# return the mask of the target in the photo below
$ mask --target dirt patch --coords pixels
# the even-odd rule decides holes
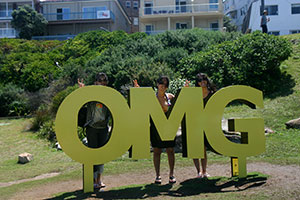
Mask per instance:
[[[43,174],[32,178],[19,180],[15,181],[7,182],[4,183],[0,182],[0,188],[3,187],[11,186],[12,185],[21,183],[31,181],[43,179],[53,177],[58,175],[61,173],[46,173],[48,174]]]
[[[247,166],[248,173],[253,172],[258,172],[271,176],[264,180],[254,178],[250,181],[244,183],[238,186],[232,183],[227,183],[219,185],[213,185],[213,189],[217,192],[233,192],[235,191],[247,194],[255,193],[263,191],[268,196],[276,197],[275,199],[285,198],[292,199],[300,198],[300,167],[295,165],[288,165],[284,166],[265,163],[249,163]],[[56,199],[63,199],[68,197],[74,199],[74,198],[89,199],[102,198],[101,193],[97,192],[93,194],[86,195],[82,193],[82,180],[67,181],[51,184],[42,185],[31,190],[25,191],[11,198],[14,199],[22,199],[26,196],[26,199],[52,199],[54,194],[64,193]],[[124,186],[149,183],[149,187],[155,187],[150,185],[154,180],[154,170],[146,172],[132,173],[105,176],[104,181],[107,186],[102,194],[107,197],[103,199],[114,199],[122,198],[122,194],[112,188]],[[151,197],[153,198],[164,198],[172,196],[182,196],[186,193],[183,188],[192,181],[198,181],[198,179],[194,179],[196,175],[196,171],[194,167],[176,168],[175,172],[177,180],[176,184],[171,187],[168,183],[168,171],[162,171],[162,186],[160,186],[162,191],[158,194]],[[213,164],[208,166],[208,171],[212,177],[223,176],[230,177],[230,164]],[[152,198],[144,193],[136,194],[138,193],[126,197],[127,199],[140,198]],[[207,182],[199,182],[199,184],[207,185],[212,184],[212,180]],[[130,193],[131,190],[127,188],[125,192]],[[172,188],[180,188],[172,192]],[[195,191],[194,195],[198,195],[199,191]],[[205,188],[201,193],[201,194],[205,193]],[[107,195],[113,195],[108,198]],[[113,190],[113,193],[108,193]],[[134,192],[134,185],[132,191]]]

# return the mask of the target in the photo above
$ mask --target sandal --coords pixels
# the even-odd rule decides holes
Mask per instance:
[[[176,178],[174,176],[170,176],[169,179],[169,183],[172,184],[176,183]]]
[[[100,187],[101,188],[105,188],[107,186],[102,182],[101,181],[99,185]]]
[[[203,175],[202,173],[202,178],[206,178],[210,177],[210,176],[206,171]]]
[[[106,187],[107,186],[103,183],[101,182],[98,184],[95,183],[94,185],[94,189],[98,189]]]
[[[202,177],[203,179],[203,175],[202,172],[200,172],[197,174],[197,178],[201,179]]]
[[[161,182],[161,177],[156,177],[155,182],[153,183],[157,184],[161,184],[162,180]]]

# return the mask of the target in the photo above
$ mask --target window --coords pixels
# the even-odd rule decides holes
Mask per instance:
[[[268,32],[268,34],[278,36],[280,35],[280,31],[272,31]]]
[[[291,7],[291,13],[294,14],[300,14],[300,4],[292,4]]]
[[[209,0],[210,5],[209,6],[209,10],[212,11],[217,11],[218,9],[218,0]]]
[[[278,5],[267,5],[266,7],[265,5],[265,10],[267,10],[268,11],[268,15],[278,15]]]
[[[101,7],[83,7],[83,14],[82,18],[85,19],[96,19],[97,17],[97,11],[100,11],[107,10],[105,6]]]
[[[290,30],[290,34],[295,34],[300,33],[300,30]]]
[[[133,18],[134,25],[137,25],[135,26],[139,25],[139,19],[136,17]]]
[[[210,29],[214,31],[215,31],[219,30],[219,26],[218,22],[212,22],[214,23],[210,23]]]
[[[187,29],[187,23],[176,23],[176,29]]]
[[[57,20],[69,20],[70,18],[70,8],[57,8]]]
[[[138,9],[138,5],[139,7],[138,2],[139,1],[134,1],[133,3],[133,7],[134,9]]]
[[[186,0],[176,0],[176,13],[183,13],[187,12]]]
[[[130,1],[126,1],[126,7],[129,8],[131,7],[131,2]]]
[[[151,2],[145,2],[144,7],[145,7],[144,10],[144,14],[148,15],[146,14],[152,14],[152,9],[153,3]]]
[[[151,24],[147,24],[149,25],[145,25],[146,34],[150,35],[152,32],[153,30],[154,32],[154,26]]]

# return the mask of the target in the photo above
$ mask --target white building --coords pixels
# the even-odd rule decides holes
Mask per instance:
[[[300,0],[265,0],[265,9],[268,10],[268,18],[270,18],[270,22],[267,24],[269,33],[276,35],[283,35],[296,33],[300,33]],[[232,18],[234,23],[238,26],[238,29],[244,32],[248,29],[252,31],[261,30],[260,24],[261,20],[260,8],[261,6],[261,0],[224,0],[224,13],[228,16]]]

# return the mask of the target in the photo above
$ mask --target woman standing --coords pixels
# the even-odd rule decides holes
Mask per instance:
[[[198,73],[196,76],[195,81],[195,85],[196,87],[200,87],[202,88],[203,98],[204,108],[206,104],[211,96],[216,92],[216,88],[211,82],[206,74],[202,73]],[[197,177],[200,178],[206,178],[211,176],[206,172],[207,164],[207,154],[206,149],[209,145],[209,144],[205,135],[204,157],[205,158],[201,159],[201,166],[202,168],[200,172],[200,164],[199,159],[193,159],[193,161],[197,171]]]
[[[156,174],[155,183],[157,184],[161,184],[160,167],[160,160],[163,147],[164,148],[166,148],[167,156],[168,154],[169,172],[169,183],[171,184],[176,183],[176,180],[174,176],[175,154],[174,150],[175,144],[175,139],[172,141],[162,141],[152,120],[150,122],[150,136],[151,142],[153,149],[153,161],[155,169]],[[157,79],[157,91],[156,96],[166,116],[168,116],[168,112],[171,105],[171,101],[174,97],[174,95],[166,92],[168,88],[169,84],[169,78],[165,76],[161,76],[161,77]],[[139,87],[139,86],[136,80],[134,80],[134,85],[135,87]]]

